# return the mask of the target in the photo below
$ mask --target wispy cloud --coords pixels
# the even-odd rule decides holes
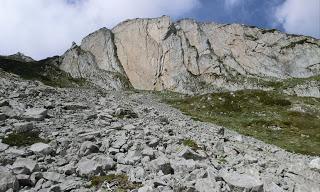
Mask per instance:
[[[225,2],[225,6],[227,9],[231,9],[238,6],[238,5],[244,1],[245,0],[224,0]]]
[[[278,24],[282,25],[286,32],[291,33],[308,35],[320,38],[320,0],[310,0],[306,1],[298,0],[286,0],[283,4],[276,8],[275,15],[275,19]]]
[[[129,18],[144,17],[155,17],[163,15],[169,15],[175,17],[181,16],[199,6],[200,0],[105,0],[0,0],[0,54],[12,54],[19,51],[38,59],[57,54],[61,54],[70,46],[72,41],[78,42],[87,34],[103,26],[111,27],[121,21]]]

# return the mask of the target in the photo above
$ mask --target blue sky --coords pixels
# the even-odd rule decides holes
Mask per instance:
[[[241,23],[254,26],[258,26],[264,28],[270,28],[275,27],[273,22],[274,12],[275,7],[281,5],[285,0],[247,0],[242,2],[238,1],[230,1],[235,3],[226,3],[229,1],[214,0],[201,0],[201,4],[202,6],[185,15],[202,21],[213,21],[221,23]],[[280,26],[276,26],[283,30]]]
[[[51,56],[63,54],[71,45],[72,41],[79,43],[83,37],[99,28],[104,27],[112,28],[118,23],[126,19],[141,17],[157,17],[163,15],[170,15],[173,19],[188,18],[192,18],[201,21],[205,21],[221,23],[238,23],[255,26],[262,28],[276,28],[284,32],[296,34],[301,34],[320,38],[320,0],[0,0],[0,55],[4,55],[13,54],[19,51],[31,56],[36,59],[40,59]]]

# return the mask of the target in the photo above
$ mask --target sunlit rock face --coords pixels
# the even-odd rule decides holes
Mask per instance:
[[[290,35],[273,30],[267,30],[236,24],[227,25],[212,23],[202,23],[191,20],[182,20],[174,22],[167,16],[153,19],[135,19],[122,22],[111,30],[103,28],[84,38],[80,46],[75,46],[66,53],[60,68],[70,73],[74,76],[81,76],[100,82],[97,84],[118,89],[128,86],[123,86],[121,81],[114,82],[110,74],[119,74],[122,79],[128,79],[134,88],[146,90],[167,90],[185,93],[194,93],[207,92],[215,90],[233,90],[249,88],[262,88],[254,81],[245,81],[249,78],[268,80],[295,78],[304,78],[320,75],[320,41],[310,37]],[[100,75],[95,76],[98,70]],[[106,71],[108,75],[104,75]]]
[[[111,90],[119,90],[132,87],[126,76],[116,54],[116,50],[115,46],[113,42],[113,35],[109,29],[103,28],[84,38],[80,46],[73,44],[71,48],[61,57],[63,57],[61,65],[59,67],[63,70],[71,74],[72,77],[77,78],[84,78],[103,88]]]

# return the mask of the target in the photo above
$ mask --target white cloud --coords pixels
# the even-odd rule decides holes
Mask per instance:
[[[282,25],[286,32],[291,33],[298,34],[302,34],[312,36],[320,39],[320,0],[287,0],[276,9],[276,21]]]
[[[224,0],[225,2],[225,6],[227,9],[231,9],[239,5],[243,0]]]
[[[20,51],[37,59],[62,53],[71,46],[72,41],[79,42],[84,36],[93,31],[104,26],[111,27],[125,19],[140,17],[157,17],[165,14],[175,17],[180,16],[194,9],[200,4],[200,0],[106,0],[0,0],[0,54],[11,54]]]

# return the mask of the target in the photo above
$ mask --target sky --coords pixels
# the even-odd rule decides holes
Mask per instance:
[[[0,0],[0,55],[8,55],[20,52],[39,60],[48,57],[56,55],[62,55],[71,45],[73,41],[80,43],[82,38],[94,31],[102,27],[112,28],[121,21],[134,18],[157,17],[164,15],[169,15],[175,20],[183,18],[192,18],[201,21],[221,23],[238,23],[265,28],[275,28],[281,31],[294,34],[300,34],[320,38],[320,0]]]

